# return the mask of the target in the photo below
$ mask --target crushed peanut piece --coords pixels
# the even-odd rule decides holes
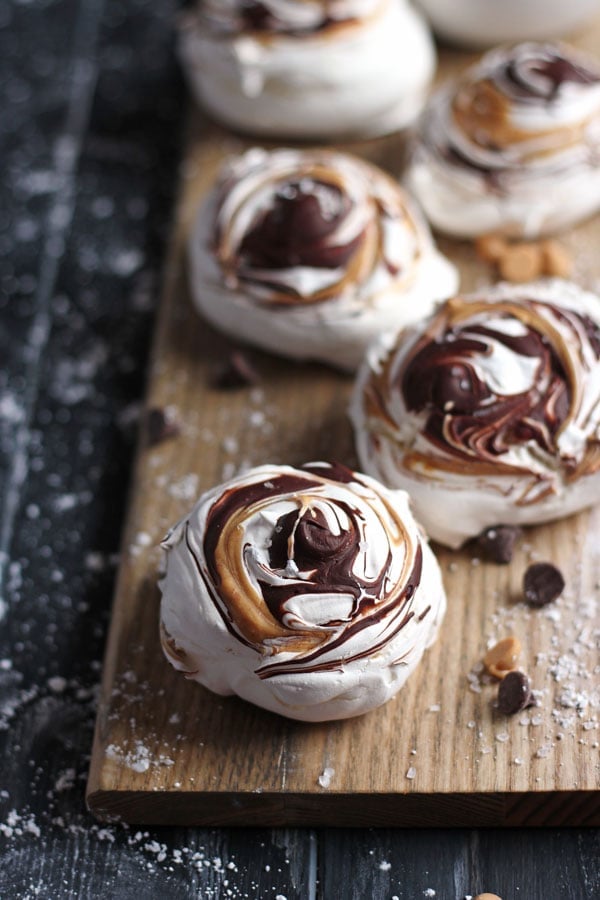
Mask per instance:
[[[573,266],[573,261],[567,250],[555,240],[546,240],[541,245],[544,273],[550,276],[567,278],[571,275]]]
[[[499,679],[503,679],[508,672],[514,670],[517,666],[517,661],[521,651],[521,644],[518,638],[514,636],[510,636],[499,641],[487,651],[483,659],[484,664],[488,672]]]
[[[475,248],[477,253],[482,260],[489,263],[497,263],[505,253],[507,248],[507,242],[503,237],[494,234],[483,235],[476,239],[475,244]]]
[[[475,242],[475,250],[480,258],[496,268],[504,279],[514,283],[524,283],[545,275],[554,277],[569,278],[572,272],[573,264],[571,255],[558,241],[550,239],[525,243],[519,242],[510,242],[500,235],[491,233],[478,237]]]
[[[502,900],[498,895],[487,892],[478,895],[472,899],[474,900]]]
[[[501,276],[512,283],[523,283],[534,280],[541,275],[543,267],[543,257],[541,247],[536,244],[517,244],[507,248],[498,261],[498,266]]]

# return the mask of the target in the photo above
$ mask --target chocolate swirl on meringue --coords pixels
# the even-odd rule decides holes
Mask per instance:
[[[364,230],[346,243],[336,242],[336,234],[340,229],[350,212],[351,202],[336,185],[310,178],[291,180],[278,188],[272,199],[272,205],[254,221],[239,246],[239,269],[240,277],[257,269],[276,269],[300,266],[315,268],[337,268],[346,264],[364,236]]]
[[[535,472],[536,489],[531,496],[525,491],[522,502],[539,501],[545,495],[538,482],[552,479],[558,465],[566,481],[598,470],[598,435],[593,432],[586,438],[590,418],[597,412],[598,398],[585,396],[585,384],[591,372],[598,376],[600,355],[600,326],[585,313],[525,296],[495,301],[455,298],[444,304],[417,341],[389,354],[377,375],[366,385],[365,395],[371,423],[383,422],[386,431],[400,426],[397,400],[398,394],[407,413],[419,417],[419,441],[404,450],[403,465],[408,471],[433,474],[437,470],[472,476],[532,475],[528,461],[547,459],[548,473]]]
[[[391,284],[408,284],[414,276],[414,270],[427,243],[398,186],[384,174],[360,160],[326,151],[304,151],[280,150],[268,154],[258,151],[248,154],[222,183],[216,205],[213,252],[228,286],[238,287],[262,305],[285,306],[319,303],[345,295],[352,295],[362,288],[381,291]]]
[[[564,87],[570,82],[574,84],[597,84],[600,80],[600,73],[592,70],[586,65],[562,55],[557,48],[550,45],[543,45],[535,52],[525,56],[507,60],[503,70],[497,71],[495,79],[498,83],[503,82],[511,84],[513,88],[504,92],[520,98],[524,102],[533,101],[539,98],[549,102],[555,101]]]
[[[600,122],[600,69],[591,61],[562,45],[527,43],[509,49],[501,48],[488,54],[476,65],[467,71],[453,91],[440,94],[426,118],[424,128],[425,140],[451,165],[486,176],[490,187],[502,191],[504,173],[514,173],[527,166],[527,177],[547,173],[548,166],[558,171],[597,160]]]
[[[507,317],[503,312],[496,328],[477,322],[452,324],[432,343],[426,338],[415,351],[403,374],[402,389],[407,409],[416,412],[427,411],[427,418],[423,433],[435,444],[443,447],[458,458],[469,459],[474,455],[485,458],[501,456],[512,444],[533,441],[550,454],[556,451],[555,438],[568,415],[572,399],[572,389],[564,367],[545,335],[525,324],[521,334],[507,333],[502,327]],[[531,376],[531,382],[525,390],[514,393],[503,393],[490,385],[478,363],[481,359],[500,353],[504,356],[514,355],[521,370]]]
[[[353,660],[370,655],[393,640],[413,617],[412,601],[420,582],[423,556],[420,544],[407,530],[395,509],[361,481],[361,477],[340,465],[314,464],[264,480],[251,480],[225,490],[208,512],[201,556],[186,535],[187,544],[211,598],[228,630],[244,645],[255,648],[266,660],[256,671],[261,680],[281,674],[335,670]],[[360,641],[362,632],[374,631],[370,640]],[[287,658],[271,660],[280,652]]]
[[[296,0],[203,0],[200,5],[200,14],[212,30],[218,35],[251,33],[267,38],[272,34],[299,38],[316,34],[330,28],[355,22],[371,14],[381,4],[383,0],[305,0],[300,3]]]

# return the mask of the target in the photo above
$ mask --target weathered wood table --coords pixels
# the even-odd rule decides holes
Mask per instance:
[[[427,896],[455,900],[487,889],[505,898],[592,900],[600,894],[600,839],[596,830],[210,829],[139,827],[99,824],[86,812],[83,795],[122,524],[165,240],[175,190],[185,98],[172,56],[173,0],[150,4],[147,0],[8,0],[0,9],[0,91],[2,96],[0,194],[0,576],[0,898],[148,897],[277,898],[415,898]]]

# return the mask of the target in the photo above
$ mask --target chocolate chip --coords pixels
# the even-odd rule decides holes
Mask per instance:
[[[508,564],[512,559],[516,543],[520,538],[522,534],[522,529],[516,526],[498,525],[489,528],[484,531],[477,537],[476,542],[483,552],[486,558],[493,562],[500,564]]]
[[[532,606],[541,607],[555,600],[564,590],[565,582],[560,570],[550,563],[537,563],[529,566],[524,575],[523,586],[525,598]]]
[[[232,353],[226,363],[217,374],[214,380],[214,386],[224,389],[235,389],[254,385],[260,380],[258,374],[244,355],[241,352],[237,351]]]
[[[500,712],[506,715],[512,715],[521,710],[534,704],[534,699],[532,694],[528,677],[524,672],[517,670],[513,670],[508,672],[500,683],[498,691],[498,700],[497,704]]]
[[[181,429],[173,414],[162,408],[155,407],[148,410],[146,418],[146,422],[148,441],[148,445],[155,445],[178,435]]]

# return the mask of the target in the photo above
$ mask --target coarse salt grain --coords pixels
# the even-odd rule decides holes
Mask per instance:
[[[330,785],[335,772],[334,768],[326,767],[320,775],[319,775],[317,780],[319,785],[324,788],[328,788]]]

